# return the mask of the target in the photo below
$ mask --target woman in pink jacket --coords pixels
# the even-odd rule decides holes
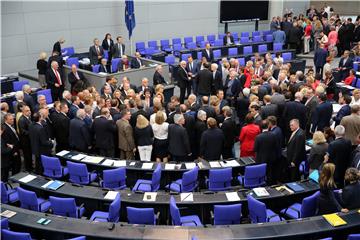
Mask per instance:
[[[330,33],[328,35],[328,49],[329,51],[331,56],[333,57],[337,56],[337,49],[336,45],[338,41],[338,34],[335,28],[335,26],[331,26],[330,29]]]

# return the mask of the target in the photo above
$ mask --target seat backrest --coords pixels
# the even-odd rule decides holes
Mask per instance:
[[[240,224],[241,216],[241,209],[242,205],[240,204],[234,204],[232,205],[214,205],[214,225],[225,225]]]
[[[249,43],[249,37],[241,37],[240,40],[241,45],[242,44]]]
[[[245,58],[238,58],[239,65],[241,66],[245,66]]]
[[[241,32],[241,37],[249,37],[249,32]]]
[[[228,51],[228,55],[230,56],[234,56],[238,54],[238,49],[236,48],[229,48]]]
[[[220,190],[224,190],[228,189],[231,185],[232,173],[232,168],[226,168],[224,169],[210,169],[209,172],[209,187],[208,185],[209,190],[213,191]]]
[[[260,164],[252,166],[247,166],[245,167],[244,182],[244,187],[256,187],[261,186],[265,184],[266,171],[266,167],[268,165],[265,163],[261,164]]]
[[[8,198],[7,195],[8,197],[7,190],[8,190],[4,182],[0,181],[1,187],[1,203],[6,203],[8,202]]]
[[[290,52],[286,52],[282,53],[282,56],[284,61],[288,61],[292,59],[292,53]]]
[[[198,170],[199,170],[198,166],[197,166],[192,169],[184,173],[183,172],[182,181],[182,192],[186,192],[193,191],[196,186],[197,186]]]
[[[173,196],[171,196],[170,201],[170,213],[172,221],[172,224],[176,226],[180,226],[181,224],[181,219],[180,212],[176,204],[176,202]]]
[[[21,80],[19,81],[14,81],[13,84],[13,91],[22,91],[22,87],[27,84],[28,86],[29,82],[28,80]]]
[[[200,59],[198,60],[202,59],[202,53],[203,52],[199,51],[197,53],[197,59]]]
[[[150,40],[152,41],[148,41],[148,47],[154,47],[152,48],[157,49],[158,45],[157,47],[157,41],[155,40]]]
[[[258,46],[258,51],[259,53],[263,53],[267,52],[267,45],[263,44]]]
[[[245,46],[243,49],[243,53],[246,54],[251,54],[253,52],[252,47],[253,46]]]
[[[162,39],[161,41],[160,39],[160,44],[162,49],[164,50],[165,48],[169,48],[170,46],[169,40],[167,39]]]
[[[49,104],[53,103],[53,101],[51,93],[51,89],[43,89],[45,90],[40,90],[37,92],[37,96],[42,95],[44,95],[46,99],[46,103]]]
[[[81,184],[89,184],[89,174],[87,169],[87,165],[82,163],[76,163],[69,161],[67,161],[67,165],[69,173],[69,178],[70,182]]]
[[[273,40],[273,35],[271,34],[269,34],[265,36],[265,41],[270,42],[274,41]]]
[[[72,58],[68,58],[66,61],[66,65],[71,67],[74,63],[78,68],[79,66],[79,61],[78,57],[70,57]]]
[[[113,73],[118,72],[119,69],[118,68],[119,63],[121,60],[121,58],[113,58],[111,62],[111,72]]]
[[[2,237],[1,239],[8,240],[30,240],[32,239],[30,233],[18,232],[11,231],[6,229],[1,229]]]
[[[136,42],[135,45],[136,45],[136,49],[137,51],[141,51],[145,50],[145,42]]]
[[[7,229],[8,229],[8,218],[1,218],[1,228],[2,230]]]
[[[196,36],[196,43],[198,43],[198,44],[203,41],[204,41],[204,36]]]
[[[199,44],[200,49],[201,48],[205,48],[206,44],[208,43],[213,44],[209,42],[211,41],[201,41]]]
[[[92,67],[92,72],[95,73],[99,73],[100,69],[100,64],[98,64],[93,66]]]
[[[260,31],[253,31],[252,33],[252,37],[256,36],[260,36]]]
[[[173,38],[172,41],[172,45],[176,44],[180,44],[181,46],[181,38]]]
[[[281,51],[283,48],[283,44],[281,43],[273,43],[273,51]]]
[[[231,33],[234,39],[234,41],[238,41],[239,38],[238,33],[239,32],[233,32]]]
[[[221,56],[221,50],[219,49],[213,51],[214,58],[220,58]]]
[[[302,218],[311,217],[316,215],[317,205],[317,200],[320,194],[319,190],[312,195],[303,199],[301,207],[301,211],[300,217]]]
[[[212,45],[214,43],[215,39],[216,38],[214,34],[210,34],[212,35],[207,35],[207,39]]]
[[[181,44],[173,44],[173,50],[176,51],[180,51],[182,47]]]
[[[187,48],[189,49],[193,49],[197,48],[197,47],[196,43],[192,42],[188,42],[186,45]]]
[[[62,175],[62,169],[60,161],[57,157],[50,157],[43,155],[41,155],[41,160],[44,171],[43,173],[45,176],[52,177],[61,177]]]
[[[51,204],[51,209],[53,210],[53,214],[63,216],[75,218],[77,218],[77,208],[76,203],[74,198],[62,198],[50,196],[49,199],[49,200]]]
[[[255,36],[253,36],[252,41],[255,42],[261,42],[262,40],[261,36],[257,35]]]
[[[23,208],[35,211],[39,211],[39,205],[38,207],[37,197],[35,193],[36,192],[26,190],[20,187],[18,187],[18,194],[21,205],[20,207]]]
[[[74,47],[65,47],[67,48],[62,48],[62,54],[63,58],[65,56],[72,56],[75,52]]]
[[[121,205],[121,201],[120,194],[119,192],[117,195],[111,204],[110,203],[109,210],[109,217],[108,221],[110,222],[114,222],[115,223],[119,221]]]
[[[266,212],[266,205],[263,203],[257,200],[250,195],[247,195],[248,204],[249,216],[251,220],[252,223],[259,223],[266,222],[267,215]]]
[[[193,37],[184,37],[184,43],[186,44],[190,42],[193,42]]]
[[[356,83],[356,88],[360,88],[360,78],[357,78]]]
[[[155,225],[155,220],[154,209],[152,208],[141,208],[127,207],[127,211],[128,223],[133,224],[140,224]]]
[[[360,234],[351,234],[349,235],[348,236],[348,240],[360,240]]]
[[[226,34],[221,33],[219,34],[218,35],[218,39],[223,41],[223,37],[224,38]]]
[[[121,168],[112,169],[103,171],[103,187],[112,189],[119,188],[123,186],[126,186],[126,169],[125,167],[121,167]]]
[[[182,54],[181,56],[181,60],[184,61],[188,62],[186,61],[188,61],[188,57],[192,55],[190,54]]]
[[[152,183],[151,185],[152,191],[156,191],[160,188],[161,172],[161,164],[157,164],[156,168],[153,173],[152,176]]]
[[[353,65],[353,69],[356,71],[358,71],[359,67],[359,63],[358,62],[354,62]]]
[[[175,62],[175,56],[171,55],[169,55],[165,57],[165,63],[172,64],[176,63]]]
[[[214,46],[223,46],[223,40],[219,39],[218,39],[216,41],[215,39]]]
[[[103,58],[107,59],[108,61],[109,57],[109,53],[108,50],[104,50]]]

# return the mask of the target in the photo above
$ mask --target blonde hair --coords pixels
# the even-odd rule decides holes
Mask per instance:
[[[45,52],[40,52],[39,56],[41,60],[45,60],[47,57],[47,53]]]
[[[319,178],[319,182],[320,188],[327,188],[329,189],[336,188],[336,185],[334,179],[335,165],[332,163],[326,163],[323,167]]]
[[[158,111],[155,116],[155,123],[160,125],[165,122],[164,113],[163,111]]]
[[[155,92],[158,93],[159,93],[159,92],[161,88],[163,92],[164,89],[164,86],[161,84],[157,84],[155,87]]]
[[[137,128],[142,129],[148,126],[149,125],[149,121],[142,115],[138,115],[136,125]]]
[[[323,132],[319,131],[316,131],[313,135],[313,140],[314,144],[317,144],[326,143],[326,140],[324,135]]]

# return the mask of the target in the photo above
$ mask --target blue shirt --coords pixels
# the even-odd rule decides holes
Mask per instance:
[[[281,30],[276,30],[278,31],[273,32],[273,42],[276,43],[284,43],[286,39],[286,37],[285,32]]]

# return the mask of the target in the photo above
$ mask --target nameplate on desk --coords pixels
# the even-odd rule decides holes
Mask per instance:
[[[142,169],[152,169],[153,167],[153,163],[143,163],[142,165]]]
[[[181,202],[193,202],[193,193],[181,193],[180,196]]]
[[[106,159],[105,160],[101,165],[106,166],[113,166],[115,161],[116,160]]]
[[[166,163],[165,166],[165,170],[174,170],[176,165],[177,164]]]
[[[118,192],[114,191],[111,191],[107,192],[107,193],[104,197],[104,199],[113,200],[116,198],[117,194],[120,194]]]
[[[228,201],[240,201],[240,198],[237,192],[229,192],[225,193],[225,194]]]
[[[84,162],[97,164],[99,163],[104,159],[103,157],[87,156],[80,161]]]
[[[118,161],[114,161],[114,166],[117,167],[126,167],[126,160],[122,160]]]
[[[55,155],[58,156],[62,157],[69,153],[70,153],[70,151],[64,150],[60,152]]]
[[[143,201],[148,202],[155,202],[156,200],[157,192],[145,192],[144,194]]]
[[[19,182],[26,183],[28,183],[37,178],[36,176],[29,174],[28,175],[20,179],[19,178]]]
[[[84,158],[88,156],[84,154],[78,154],[73,156],[72,155],[71,159],[79,161]]]
[[[270,195],[266,189],[262,187],[257,187],[259,188],[254,188],[253,190],[255,194],[259,197],[269,196]]]
[[[339,216],[335,213],[331,214],[329,214],[323,215],[323,216],[328,223],[335,227],[345,225],[348,223],[345,221]]]
[[[212,161],[210,162],[209,163],[211,168],[220,168],[221,166],[219,162],[220,161]]]
[[[187,169],[192,169],[196,167],[196,163],[192,163],[188,162],[190,163],[185,163],[186,170]]]
[[[1,217],[11,218],[12,217],[17,214],[16,213],[16,212],[8,210],[6,210],[0,214]]]

